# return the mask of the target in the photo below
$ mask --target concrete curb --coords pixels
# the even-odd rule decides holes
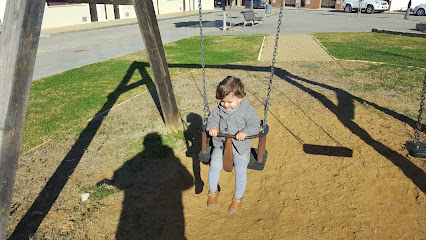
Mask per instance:
[[[262,53],[266,38],[266,35],[265,35],[262,42],[261,48],[260,48],[257,60],[260,61]]]
[[[384,33],[396,35],[399,35],[413,37],[417,37],[426,38],[426,33],[415,33],[403,32],[387,30],[372,29],[372,32],[380,33]]]

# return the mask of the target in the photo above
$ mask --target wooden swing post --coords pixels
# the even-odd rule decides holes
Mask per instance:
[[[9,0],[6,4],[4,23],[2,32],[0,36],[0,143],[0,239],[5,239],[13,188],[19,156],[24,126],[26,111],[27,109],[35,62],[45,4],[45,0]]]
[[[149,61],[153,75],[155,84],[164,118],[166,125],[173,130],[177,130],[179,125],[179,117],[177,105],[172,87],[171,80],[166,59],[159,28],[155,13],[153,4],[151,0],[133,0],[135,11],[138,19],[139,25],[143,38],[145,44],[145,48],[148,55]]]

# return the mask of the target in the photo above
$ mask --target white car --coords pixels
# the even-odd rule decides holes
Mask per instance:
[[[415,15],[420,16],[425,16],[426,10],[426,4],[421,4],[417,6],[416,6],[413,11]]]
[[[360,0],[362,1],[356,0],[343,0],[343,2],[342,6],[345,12],[349,13],[353,11],[358,11],[358,9],[361,5],[361,11],[365,11],[366,13],[371,14],[375,12],[383,12],[387,10],[388,10],[389,6],[388,2],[380,0],[377,1],[373,0]]]

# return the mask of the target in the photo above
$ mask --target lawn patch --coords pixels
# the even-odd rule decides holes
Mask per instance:
[[[426,39],[413,37],[379,33],[315,33],[313,34],[330,53],[335,57],[341,59],[362,60],[409,66],[421,67],[426,68],[426,55],[421,53],[426,52]]]

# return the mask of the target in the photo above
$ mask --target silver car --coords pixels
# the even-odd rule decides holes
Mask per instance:
[[[413,11],[415,15],[420,16],[425,16],[426,10],[426,4],[421,4],[417,6],[416,6]]]

